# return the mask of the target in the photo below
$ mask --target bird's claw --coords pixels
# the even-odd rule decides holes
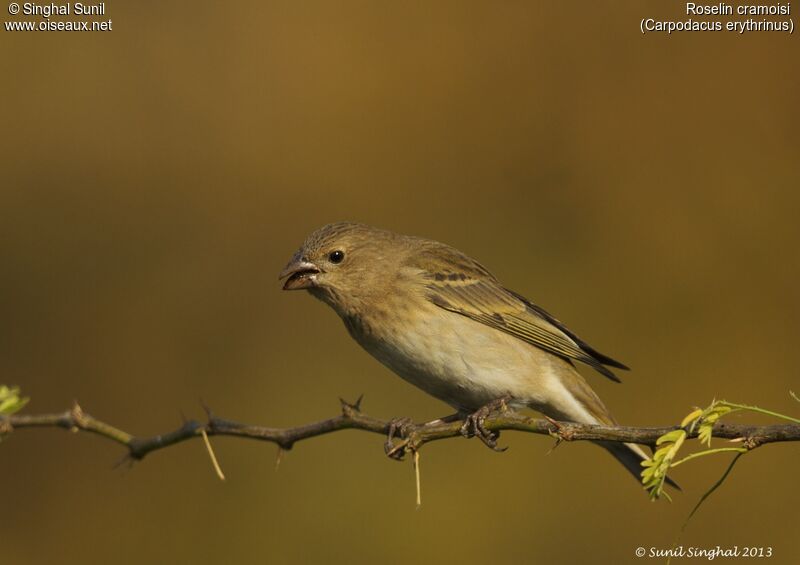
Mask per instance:
[[[504,411],[508,409],[507,403],[509,399],[508,397],[503,397],[487,404],[471,414],[467,415],[461,429],[461,433],[465,438],[478,437],[486,446],[495,451],[500,452],[507,450],[507,447],[498,447],[497,442],[500,436],[500,432],[494,432],[485,428],[485,419],[494,412]]]
[[[408,432],[414,427],[414,422],[410,418],[405,417],[401,418],[395,418],[389,421],[387,437],[384,447],[386,455],[390,458],[398,461],[402,461],[405,455],[406,449],[408,444],[406,440],[408,436]],[[398,437],[405,441],[395,445],[393,440]]]

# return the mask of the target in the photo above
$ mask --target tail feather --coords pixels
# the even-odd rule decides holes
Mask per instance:
[[[561,388],[560,395],[557,388],[551,391],[550,405],[546,407],[545,411],[551,418],[596,425],[614,426],[618,424],[603,403],[586,381],[573,367],[569,366],[558,373],[558,383]],[[611,453],[640,482],[643,468],[640,463],[648,457],[638,444],[603,441],[595,442]],[[667,476],[666,483],[680,491],[679,486]]]
[[[648,458],[645,452],[638,445],[630,443],[608,442],[595,442],[599,445],[607,450],[614,457],[639,481],[641,481],[641,473],[643,469],[641,462]],[[666,477],[665,482],[674,488],[680,491],[680,486],[670,478]]]

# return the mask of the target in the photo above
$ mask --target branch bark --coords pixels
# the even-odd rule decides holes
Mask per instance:
[[[125,446],[131,460],[141,460],[148,454],[188,440],[202,437],[204,431],[209,436],[231,436],[275,443],[283,450],[289,450],[299,441],[346,429],[355,429],[384,435],[388,434],[392,421],[374,418],[360,411],[360,399],[354,405],[341,400],[341,413],[332,418],[291,428],[273,428],[241,423],[216,417],[208,409],[205,423],[190,419],[173,431],[153,436],[136,436],[97,419],[82,410],[77,403],[69,410],[62,413],[0,416],[0,436],[19,429],[57,427],[75,431],[88,431]],[[678,426],[654,427],[599,426],[564,422],[555,423],[548,420],[532,418],[516,412],[506,410],[491,415],[485,420],[484,427],[493,432],[511,430],[553,436],[560,440],[573,441],[606,441],[635,443],[652,446],[661,435],[678,428]],[[761,445],[777,442],[800,441],[800,424],[755,425],[720,423],[714,426],[714,437],[740,441],[743,446],[751,450]],[[461,421],[406,425],[404,429],[404,437],[395,447],[394,456],[399,459],[407,451],[417,452],[425,443],[461,436]]]

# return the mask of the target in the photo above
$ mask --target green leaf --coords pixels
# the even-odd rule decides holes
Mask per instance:
[[[656,445],[660,445],[666,442],[674,442],[678,441],[680,437],[685,437],[686,433],[683,429],[677,429],[679,430],[674,430],[663,435],[656,440]]]
[[[663,491],[667,473],[674,459],[687,436],[686,430],[678,429],[667,433],[658,438],[656,442],[657,448],[650,459],[643,460],[641,464],[644,468],[641,473],[642,482],[652,501],[664,496],[671,501],[667,493]]]
[[[703,409],[698,408],[686,416],[683,420],[680,425],[681,428],[685,428],[691,424],[693,425],[695,421],[701,417],[704,411]]]
[[[695,423],[699,423],[698,430],[698,438],[701,443],[710,447],[713,433],[713,427],[720,418],[738,409],[738,408],[724,401],[720,401],[714,400],[710,406],[703,411],[701,416],[697,419]]]
[[[9,387],[5,385],[0,385],[0,415],[10,415],[15,413],[22,409],[28,402],[29,398],[25,397],[25,398],[19,396],[19,387]]]

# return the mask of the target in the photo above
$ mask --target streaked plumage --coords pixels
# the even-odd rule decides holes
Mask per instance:
[[[340,315],[352,337],[366,350],[401,377],[466,415],[499,398],[510,397],[512,406],[527,406],[557,420],[614,425],[615,420],[575,367],[574,362],[584,363],[612,380],[619,381],[608,367],[627,369],[623,364],[595,350],[552,316],[517,293],[507,290],[484,266],[450,246],[435,241],[408,236],[353,223],[335,223],[311,233],[280,276],[288,278],[284,289],[305,289],[332,307]],[[643,451],[636,445],[608,443],[603,445],[638,478]]]

